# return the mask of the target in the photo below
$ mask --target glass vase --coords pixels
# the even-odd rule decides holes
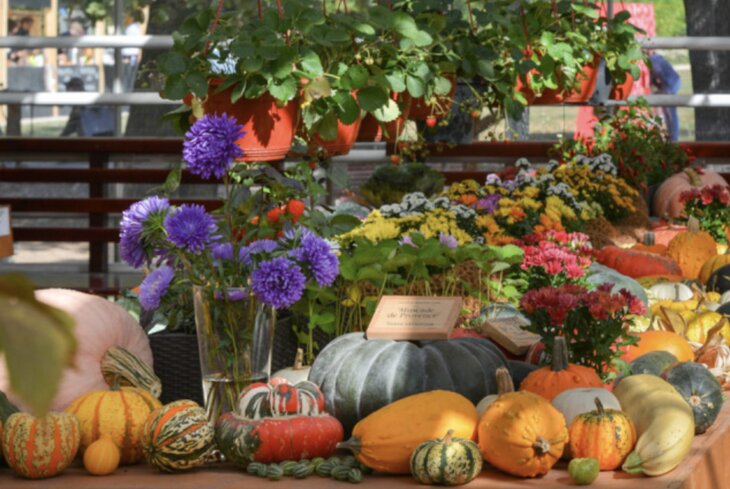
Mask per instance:
[[[228,289],[224,291],[210,287],[194,286],[193,291],[195,318],[201,367],[204,400],[210,421],[215,421],[220,414],[236,410],[239,393],[248,385],[255,382],[266,382],[270,375],[271,361],[276,315],[275,309],[260,303],[254,297],[243,289]]]

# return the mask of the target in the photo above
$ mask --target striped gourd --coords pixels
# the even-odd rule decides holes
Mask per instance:
[[[245,388],[239,396],[238,407],[239,414],[250,419],[258,419],[268,417],[277,417],[297,414],[307,416],[315,416],[324,413],[324,398],[323,394],[317,385],[308,381],[302,381],[292,386],[286,379],[276,378],[268,383],[254,383]]]
[[[67,413],[57,413],[53,412],[40,419],[26,413],[16,413],[9,416],[5,424],[2,441],[2,450],[5,454],[7,463],[12,469],[17,474],[30,479],[40,479],[54,476],[60,473],[72,462],[79,448],[79,423],[76,417]]]
[[[422,484],[456,485],[465,484],[472,480],[482,471],[482,457],[479,447],[470,440],[452,437],[452,430],[449,431],[443,439],[429,440],[418,445],[411,456],[410,465],[411,474]]]
[[[152,412],[146,420],[143,431],[142,446],[147,462],[162,471],[171,472],[188,470],[203,464],[207,455],[214,449],[214,428],[208,421],[205,409],[193,401],[187,400],[178,400]]]
[[[101,370],[104,378],[109,386],[114,386],[117,381],[120,385],[136,387],[149,391],[154,397],[159,398],[161,394],[162,386],[160,379],[156,376],[151,366],[144,362],[137,355],[122,347],[116,346],[108,349],[103,356],[101,363]]]
[[[133,464],[141,460],[143,456],[141,442],[143,425],[151,412],[161,406],[160,402],[147,391],[133,387],[121,387],[117,390],[99,391],[93,391],[77,398],[65,411],[75,414],[79,420],[81,431],[81,447],[82,451],[103,434],[109,435],[121,450],[121,464]]]

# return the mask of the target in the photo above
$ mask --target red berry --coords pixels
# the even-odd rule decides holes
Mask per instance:
[[[283,213],[284,212],[282,208],[274,208],[270,210],[269,210],[266,218],[267,222],[274,224],[279,222],[281,217]]]
[[[435,116],[431,115],[426,118],[425,122],[428,127],[431,128],[435,127],[437,123],[437,119]]]
[[[291,199],[287,205],[287,213],[292,216],[292,221],[296,223],[303,213],[305,209],[305,205],[303,201],[296,199]]]
[[[314,160],[310,160],[308,163],[310,170],[315,170],[317,166],[317,162]]]
[[[391,163],[394,165],[399,165],[401,161],[401,157],[398,155],[391,155],[390,158]]]
[[[481,116],[481,111],[476,109],[475,109],[470,112],[470,116],[474,119],[479,119]]]

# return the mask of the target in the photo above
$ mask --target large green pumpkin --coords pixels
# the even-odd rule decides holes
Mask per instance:
[[[682,362],[664,372],[663,378],[669,383],[682,395],[692,409],[695,421],[695,434],[702,434],[714,423],[722,407],[723,399],[723,389],[715,377],[704,365],[693,362]]]
[[[622,274],[612,268],[596,263],[592,263],[589,268],[588,272],[587,281],[591,284],[597,286],[603,283],[609,283],[613,285],[612,293],[616,293],[621,289],[625,289],[638,298],[646,305],[648,305],[648,297],[645,290],[640,283],[632,278]]]
[[[320,386],[325,396],[327,412],[339,419],[348,434],[358,421],[378,409],[399,399],[415,394],[438,389],[456,392],[466,397],[476,404],[487,395],[497,393],[495,370],[500,367],[509,367],[503,353],[489,340],[476,338],[461,338],[441,341],[415,342],[377,339],[367,340],[363,333],[351,333],[336,338],[321,351],[311,368],[309,380]]]

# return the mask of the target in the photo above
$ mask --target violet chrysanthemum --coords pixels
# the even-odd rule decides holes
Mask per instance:
[[[188,171],[205,179],[210,179],[212,175],[220,179],[225,175],[232,163],[243,155],[243,151],[235,142],[244,135],[243,126],[237,123],[236,119],[225,114],[219,115],[207,115],[197,120],[186,134],[182,154]]]
[[[174,276],[174,270],[167,266],[161,266],[148,274],[144,279],[140,285],[139,298],[140,303],[145,310],[154,310],[159,307],[161,299],[167,291]]]
[[[178,209],[170,212],[164,221],[164,226],[168,234],[169,241],[179,248],[186,250],[194,254],[200,254],[210,242],[212,234],[216,230],[216,226],[214,218],[206,212],[204,206],[197,204],[183,204]]]
[[[239,261],[246,265],[251,265],[253,262],[253,255],[264,253],[270,253],[277,249],[279,245],[276,241],[268,239],[263,239],[255,241],[240,249],[239,254]]]
[[[138,268],[142,266],[148,258],[148,251],[145,249],[143,241],[143,233],[146,221],[156,216],[162,218],[167,212],[170,206],[167,198],[154,196],[132,204],[129,208],[123,212],[120,224],[120,255],[123,260],[133,267]]]
[[[445,233],[439,233],[439,242],[443,245],[450,249],[454,249],[458,247],[458,243],[457,239],[453,236]]]
[[[303,235],[300,246],[294,249],[289,252],[290,256],[308,267],[320,287],[328,287],[334,282],[339,272],[339,261],[328,242],[320,237],[310,232]]]
[[[225,261],[233,261],[233,247],[232,243],[216,243],[211,246],[211,255],[214,260]]]
[[[278,308],[285,308],[294,304],[302,297],[306,283],[306,279],[298,265],[285,257],[278,257],[261,262],[251,275],[251,287],[259,300],[268,305]]]

